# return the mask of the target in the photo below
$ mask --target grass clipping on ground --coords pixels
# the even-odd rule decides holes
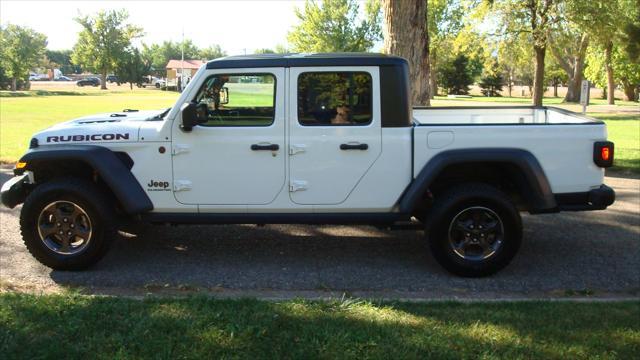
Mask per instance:
[[[219,300],[203,297],[176,299],[150,298],[143,300],[77,295],[54,295],[40,296],[8,293],[0,296],[0,351],[4,358],[216,358],[224,357],[251,358],[490,358],[613,358],[630,359],[640,353],[640,304],[635,302],[593,303],[543,302],[487,303],[376,303],[352,300],[321,302],[297,300],[278,302],[251,300]]]

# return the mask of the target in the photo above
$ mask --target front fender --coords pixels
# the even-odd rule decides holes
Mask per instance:
[[[26,153],[19,161],[27,164],[24,170],[36,171],[39,166],[58,161],[79,161],[87,164],[94,169],[114,194],[127,214],[137,214],[153,210],[153,204],[130,170],[116,154],[108,148],[92,145],[50,145],[33,149]]]
[[[17,204],[23,203],[28,193],[28,174],[23,174],[12,178],[3,184],[0,191],[1,195],[0,194],[1,201],[3,205],[9,208],[14,208]]]

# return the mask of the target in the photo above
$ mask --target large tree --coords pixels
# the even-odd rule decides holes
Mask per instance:
[[[384,49],[385,53],[401,56],[407,59],[409,63],[412,98],[413,105],[430,105],[429,56],[429,35],[427,29],[427,0],[409,0],[403,1],[383,0],[383,8],[385,25],[384,32]]]
[[[170,59],[181,59],[182,51],[184,51],[184,59],[200,59],[202,54],[200,49],[190,39],[186,39],[182,42],[163,41],[161,44],[150,44],[152,45],[143,44],[142,56],[147,59],[151,59],[151,63],[152,71],[157,75],[165,74],[165,68]],[[212,54],[203,54],[207,56]]]
[[[535,65],[533,84],[532,102],[534,106],[542,106],[544,90],[544,73],[546,52],[548,44],[548,33],[554,21],[555,2],[559,0],[494,0],[490,1],[493,5],[494,12],[499,16],[500,32],[507,36],[518,36],[524,33],[529,35],[534,54],[533,60]]]
[[[319,2],[307,0],[303,9],[295,8],[295,13],[300,22],[288,35],[288,40],[294,52],[360,52],[369,51],[373,46],[375,41],[379,40],[381,35],[380,22],[380,6],[378,0],[366,0],[365,5],[364,18],[358,22],[359,5],[355,0],[326,0]]]
[[[429,48],[430,82],[430,98],[432,98],[438,93],[438,72],[440,67],[453,60],[455,54],[451,49],[454,45],[456,39],[463,29],[465,24],[465,14],[468,10],[461,0],[428,0],[427,3],[428,10],[427,14],[428,20]]]
[[[567,1],[567,13],[571,15],[571,21],[577,24],[587,32],[595,45],[603,51],[604,59],[604,66],[607,79],[607,96],[608,104],[615,104],[615,76],[613,60],[613,55],[620,43],[623,28],[631,21],[630,17],[634,12],[634,1],[628,0],[592,0],[588,1],[578,0]]]
[[[29,71],[41,61],[44,54],[47,42],[46,36],[29,28],[10,24],[3,28],[0,27],[0,66],[4,74],[11,79],[11,90],[16,92],[18,80],[28,80]]]
[[[93,16],[80,16],[75,19],[82,27],[78,40],[74,47],[72,57],[73,62],[93,71],[98,72],[101,76],[101,89],[106,89],[106,77],[108,73],[116,68],[119,61],[123,60],[127,54],[126,49],[130,47],[131,40],[142,35],[142,28],[126,23],[129,14],[124,10],[113,10],[111,11],[101,11]]]
[[[564,100],[566,102],[579,102],[585,62],[586,53],[589,43],[589,37],[588,33],[581,30],[566,21],[562,21],[558,25],[549,31],[550,48],[556,62],[566,73],[568,78],[567,91]]]
[[[142,86],[145,76],[149,74],[151,66],[150,62],[143,57],[138,49],[132,47],[127,49],[125,55],[118,64],[115,70],[115,75],[117,76],[120,83],[129,83],[131,89],[133,89],[133,85]]]

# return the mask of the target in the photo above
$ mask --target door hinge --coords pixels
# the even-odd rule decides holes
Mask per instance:
[[[290,144],[289,153],[290,155],[294,155],[300,153],[306,152],[306,147],[308,147],[304,144],[292,144],[291,146]]]
[[[307,189],[308,185],[307,181],[297,180],[293,180],[295,181],[291,181],[289,188],[290,193],[291,192],[302,191]]]
[[[176,155],[189,152],[189,150],[190,146],[185,144],[177,144],[173,147],[172,151],[172,155]]]
[[[192,182],[187,180],[178,180],[174,181],[174,192],[184,191],[191,190],[192,188]]]

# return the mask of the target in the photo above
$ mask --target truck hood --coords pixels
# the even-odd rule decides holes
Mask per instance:
[[[142,121],[158,121],[153,118],[163,113],[166,109],[161,110],[141,111],[129,111],[106,113],[86,116],[75,119],[54,125],[34,135],[40,145],[101,143],[110,142],[131,142],[138,141],[138,130]]]

